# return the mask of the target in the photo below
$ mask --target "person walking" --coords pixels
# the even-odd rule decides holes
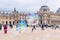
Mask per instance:
[[[7,31],[7,25],[4,25],[4,32],[6,35]]]
[[[55,25],[55,31],[58,27],[59,29],[58,25]]]
[[[13,26],[13,25],[11,24],[9,25],[12,30]]]
[[[43,31],[44,29],[44,25],[43,23],[41,27],[42,29]]]
[[[2,30],[2,24],[0,24],[0,30]]]
[[[34,26],[33,24],[32,33],[34,29],[36,30],[35,24]]]

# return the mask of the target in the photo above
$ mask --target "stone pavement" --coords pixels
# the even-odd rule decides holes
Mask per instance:
[[[55,30],[50,28],[44,29],[46,30],[41,30],[40,26],[39,28],[38,26],[37,29],[32,32],[32,30],[31,32],[32,27],[28,27],[24,32],[21,32],[15,31],[15,25],[13,29],[10,29],[8,26],[8,33],[6,34],[5,35],[3,30],[0,30],[0,40],[60,40],[60,29]]]

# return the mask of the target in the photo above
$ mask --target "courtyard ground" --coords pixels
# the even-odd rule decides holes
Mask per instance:
[[[27,27],[27,29],[23,32],[19,32],[15,31],[15,25],[13,29],[10,29],[8,26],[8,33],[6,34],[5,35],[3,30],[4,29],[0,30],[0,40],[60,40],[60,29],[55,30],[51,28],[48,28],[44,30],[40,30],[42,29],[40,27],[36,27],[38,28],[32,32],[32,30],[31,32],[32,27]]]

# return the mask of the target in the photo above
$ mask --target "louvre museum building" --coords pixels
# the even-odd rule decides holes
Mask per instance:
[[[40,6],[42,7],[38,10],[40,11],[37,11],[37,13],[40,17],[40,18],[39,22],[43,24],[43,23],[46,24],[54,24],[52,25],[57,24],[59,25],[60,23],[60,8],[58,8],[56,12],[50,11],[50,8],[48,6],[44,5],[45,6]],[[7,24],[11,23],[15,24],[13,23],[18,23],[18,22],[21,18],[26,19],[26,15],[28,15],[24,13],[20,13],[17,11],[16,10],[14,7],[14,11],[10,12],[0,12],[0,23],[2,23],[6,24],[7,22]]]

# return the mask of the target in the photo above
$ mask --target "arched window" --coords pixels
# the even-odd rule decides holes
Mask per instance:
[[[10,19],[11,21],[11,16]]]
[[[47,9],[43,9],[43,11],[47,11]]]
[[[15,23],[15,21],[13,21],[13,26]]]
[[[9,21],[9,24],[11,24],[11,21]]]
[[[4,25],[4,21],[2,21],[3,26]]]
[[[8,19],[8,17],[5,18]]]
[[[8,21],[6,21],[6,26],[8,23]]]

